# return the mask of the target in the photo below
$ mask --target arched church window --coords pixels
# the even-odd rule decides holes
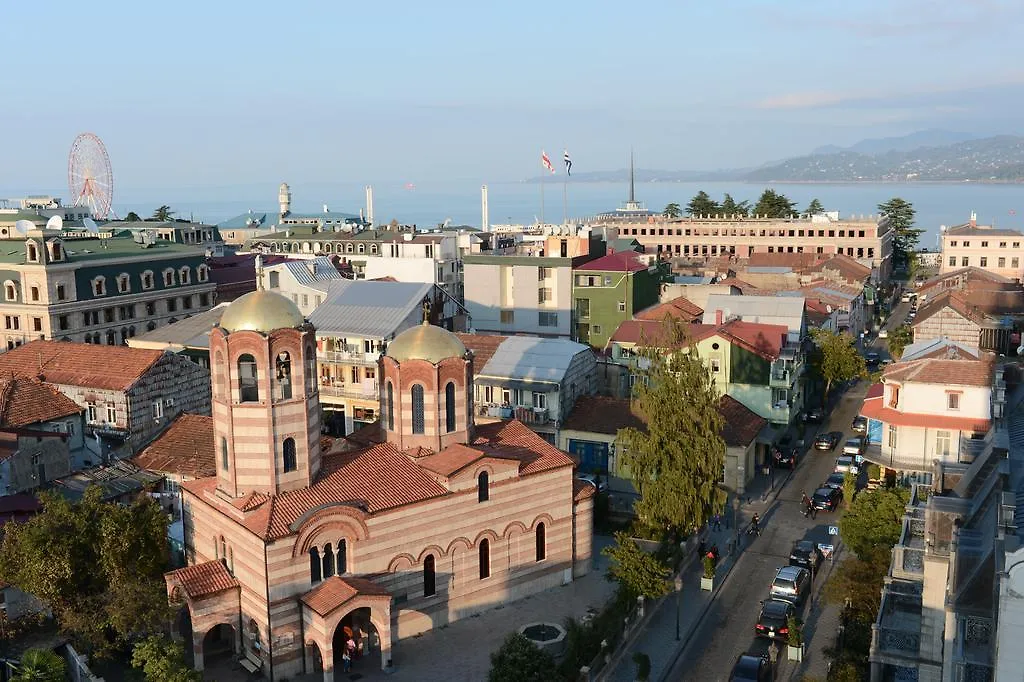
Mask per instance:
[[[324,546],[322,561],[322,574],[324,579],[335,575],[335,558],[333,549],[331,544],[329,543]]]
[[[318,548],[314,547],[309,550],[310,560],[310,571],[311,581],[313,584],[322,580],[322,569],[321,560]]]
[[[536,561],[543,561],[546,557],[546,530],[545,523],[542,522],[537,525],[535,541],[536,547]]]
[[[488,472],[484,471],[478,475],[478,502],[486,502],[489,498],[489,477]]]
[[[455,404],[456,396],[456,388],[454,382],[448,382],[445,388],[445,400],[446,432],[450,433],[456,430],[456,408]]]
[[[392,382],[388,380],[386,390],[386,404],[385,408],[386,410],[387,426],[388,430],[394,431],[394,391]]]
[[[343,538],[339,540],[337,552],[337,575],[344,575],[347,571],[347,540]]]
[[[226,542],[224,536],[220,536],[219,543],[220,541],[220,559],[226,568],[227,566],[227,549]]]
[[[480,579],[487,579],[490,575],[490,563],[489,540],[485,538],[480,540],[479,551],[479,573]]]
[[[284,440],[282,445],[283,459],[283,469],[285,473],[297,471],[297,463],[296,446],[294,438],[289,437]]]
[[[433,554],[428,554],[424,560],[423,571],[423,592],[425,597],[434,595],[436,591],[435,559]]]
[[[229,468],[229,452],[227,439],[225,437],[221,437],[220,443],[221,449],[221,465],[226,472]]]
[[[237,361],[239,388],[239,396],[240,402],[259,402],[258,375],[255,359],[251,354],[243,354],[238,357]]]
[[[414,434],[423,434],[425,422],[424,417],[424,390],[422,385],[416,384],[411,388],[412,408],[412,430]]]
[[[304,354],[304,368],[305,390],[308,395],[314,391],[316,384],[315,378],[317,373],[317,366],[314,352],[310,347],[306,347]]]
[[[278,354],[276,361],[276,379],[278,387],[278,399],[285,400],[292,398],[292,389],[291,364],[290,355],[286,350]]]

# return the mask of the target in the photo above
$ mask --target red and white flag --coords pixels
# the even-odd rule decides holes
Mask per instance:
[[[546,152],[542,150],[541,161],[543,167],[547,169],[551,173],[555,173],[555,170]]]

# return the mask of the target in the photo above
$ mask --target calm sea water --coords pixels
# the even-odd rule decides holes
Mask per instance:
[[[876,214],[878,204],[896,196],[912,202],[917,212],[917,225],[927,231],[920,245],[934,249],[940,225],[966,223],[972,210],[977,212],[979,223],[1024,229],[1024,185],[940,184],[892,184],[775,184],[771,186],[804,207],[815,197],[829,210],[838,210],[842,216]],[[375,218],[379,224],[394,219],[426,228],[450,219],[453,224],[480,225],[480,185],[473,183],[432,182],[408,186],[399,183],[374,185]],[[126,193],[114,200],[117,213],[122,216],[131,210],[147,216],[160,204],[170,204],[179,215],[215,223],[251,210],[276,211],[277,184],[264,187],[210,188],[172,192],[163,197],[151,191]],[[660,211],[669,203],[686,204],[701,188],[719,200],[728,191],[737,201],[747,199],[754,203],[765,186],[760,184],[704,183],[643,183],[636,186],[636,197],[652,210]],[[490,223],[529,223],[542,216],[540,184],[515,183],[489,183]],[[364,206],[364,185],[348,184],[292,185],[293,211],[318,212],[326,202],[331,210],[356,213]],[[569,183],[566,188],[566,208],[569,217],[583,217],[614,209],[626,198],[628,187],[617,183]],[[563,217],[563,184],[553,180],[544,184],[543,220],[560,223]]]

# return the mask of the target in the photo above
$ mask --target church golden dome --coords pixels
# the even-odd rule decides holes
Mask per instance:
[[[301,327],[305,322],[305,317],[293,301],[277,293],[264,290],[258,290],[244,295],[228,305],[220,320],[220,327],[229,333],[238,331],[249,330],[267,333],[280,329]]]
[[[407,329],[396,336],[388,345],[386,355],[400,363],[410,360],[424,360],[437,364],[445,359],[455,357],[463,357],[466,352],[466,348],[460,339],[454,334],[440,327],[424,322],[423,324]]]

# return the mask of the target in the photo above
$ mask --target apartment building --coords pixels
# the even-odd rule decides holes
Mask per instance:
[[[653,259],[631,251],[624,251],[607,255],[583,264],[573,270],[573,300],[576,340],[598,349],[603,349],[614,331],[622,321],[631,319],[636,313],[658,303],[662,282],[668,279],[668,266]]]
[[[470,319],[471,330],[506,334],[525,333],[547,336],[571,337],[573,332],[572,296],[573,258],[506,255],[474,255],[464,257],[465,303]]]
[[[619,228],[619,236],[635,238],[644,246],[645,252],[655,254],[664,259],[703,260],[725,256],[736,259],[745,259],[756,253],[776,253],[843,254],[872,269],[873,279],[885,281],[892,271],[892,233],[886,217],[864,216],[841,219],[837,211],[824,214],[783,219],[728,216],[710,216],[670,219],[652,215],[642,223],[606,218]]]
[[[302,313],[307,316],[322,303],[331,284],[346,279],[328,258],[320,256],[309,259],[289,260],[271,265],[265,265],[261,262],[262,256],[258,255],[256,263],[256,280],[263,279],[263,287],[291,299],[299,308]]]
[[[977,225],[976,218],[973,213],[970,222],[947,228],[941,232],[941,246],[940,275],[963,268],[974,267],[1017,281],[1024,279],[1024,235],[1019,230],[996,228],[992,226]]]
[[[971,290],[948,289],[934,295],[930,295],[920,307],[912,325],[915,342],[946,338],[967,345],[1002,354],[1008,354],[1016,348],[1016,336],[1024,315],[1024,291],[1018,290],[975,289]]]
[[[56,339],[108,345],[123,344],[133,336],[208,309],[214,305],[215,284],[210,279],[203,249],[197,246],[179,244],[122,232],[93,235],[38,229],[16,239],[0,240],[5,245],[0,253],[0,280],[4,289],[0,304],[0,348],[10,349],[35,339]]]

